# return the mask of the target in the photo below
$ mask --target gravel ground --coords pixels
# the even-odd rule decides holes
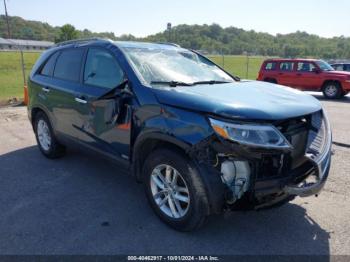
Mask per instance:
[[[318,197],[298,198],[292,202],[276,209],[256,212],[229,212],[222,216],[213,217],[203,229],[190,233],[180,233],[170,229],[158,220],[149,207],[144,195],[142,185],[136,183],[132,177],[128,176],[128,172],[107,160],[94,155],[70,150],[65,158],[53,161],[44,158],[37,149],[35,139],[26,115],[26,107],[10,107],[0,109],[0,254],[170,254],[280,254],[297,255],[301,254],[338,255],[350,255],[350,192],[350,137],[348,133],[350,125],[350,96],[338,101],[322,101],[329,115],[333,129],[334,153],[330,176],[324,190]],[[320,95],[314,95],[321,99]]]

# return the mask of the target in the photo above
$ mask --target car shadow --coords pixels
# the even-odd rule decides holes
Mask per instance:
[[[328,99],[324,97],[322,93],[311,92],[310,94],[316,98],[322,101],[334,102],[341,103],[350,103],[350,95],[344,96],[343,98],[337,99]]]
[[[328,261],[330,252],[329,243],[329,234],[308,215],[304,207],[291,203],[275,209],[256,212],[228,212],[223,215],[211,217],[206,225],[197,231],[188,233],[177,232],[164,225],[154,214],[147,203],[142,185],[135,182],[128,171],[109,161],[88,153],[69,151],[65,157],[57,160],[49,160],[42,156],[36,146],[32,146],[0,155],[0,253],[5,254],[167,254],[188,254],[283,255],[323,255],[319,260]]]

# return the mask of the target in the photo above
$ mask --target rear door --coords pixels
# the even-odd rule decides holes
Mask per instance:
[[[282,61],[279,63],[278,70],[278,76],[277,80],[278,84],[279,84],[292,87],[294,86],[294,62],[290,61]]]
[[[78,139],[79,135],[78,131],[74,126],[78,119],[78,114],[76,102],[75,103],[76,94],[80,87],[80,81],[81,71],[84,54],[86,50],[85,48],[72,48],[61,51],[57,59],[53,74],[53,76],[50,87],[49,85],[50,99],[51,106],[56,123],[55,129],[62,134],[74,139]]]
[[[321,76],[322,72],[321,73],[316,71],[317,69],[319,70],[318,66],[314,63],[309,61],[301,61],[297,63],[296,70],[295,83],[296,87],[302,90],[318,90],[322,85],[323,80]]]
[[[130,135],[130,111],[131,109],[129,100],[118,97],[104,96],[106,94],[111,93],[126,80],[126,76],[120,66],[115,56],[109,50],[99,47],[90,47],[86,56],[82,80],[83,83],[78,93],[79,100],[77,104],[79,113],[79,124],[77,127],[80,131],[80,140],[87,145],[103,152],[115,156],[123,158],[128,158],[129,153]]]
[[[54,130],[60,135],[64,134],[72,138],[78,138],[79,133],[74,129],[72,125],[77,116],[76,105],[74,101],[76,92],[79,88],[80,84],[79,80],[80,78],[81,68],[85,49],[71,48],[70,49],[58,50],[49,57],[45,64],[34,77],[33,80],[36,88],[32,89],[36,92],[32,95],[36,97],[38,103],[44,107],[52,123]]]

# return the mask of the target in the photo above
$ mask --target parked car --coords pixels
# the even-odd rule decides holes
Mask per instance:
[[[143,183],[148,200],[155,212],[165,223],[178,230],[187,231],[200,227],[210,215],[222,213],[225,209],[260,209],[283,204],[298,196],[304,197],[318,194],[325,184],[329,172],[331,157],[331,132],[327,118],[319,101],[310,95],[284,87],[256,81],[240,81],[200,54],[171,44],[159,44],[132,42],[114,42],[106,40],[77,40],[56,45],[43,53],[32,69],[29,80],[29,96],[28,115],[33,127],[39,148],[43,155],[49,158],[56,158],[64,155],[66,147],[74,145],[106,155],[131,170],[131,174],[139,181]]]
[[[257,80],[264,81],[287,86],[298,89],[308,91],[322,91],[325,97],[331,99],[341,98],[347,94],[350,90],[350,72],[344,72],[336,71],[328,64],[324,61],[311,59],[268,59],[262,65]]]
[[[331,66],[335,69],[333,70],[340,71],[345,71],[350,72],[350,63],[337,63],[335,64],[331,64]]]

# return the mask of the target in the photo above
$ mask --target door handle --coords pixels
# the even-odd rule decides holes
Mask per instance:
[[[300,73],[295,74],[298,76],[299,76],[303,75]]]
[[[43,86],[42,91],[47,93],[51,91],[50,90],[48,87],[44,87]]]
[[[77,102],[82,104],[86,104],[87,102],[84,98],[80,98],[76,97],[75,100]]]

